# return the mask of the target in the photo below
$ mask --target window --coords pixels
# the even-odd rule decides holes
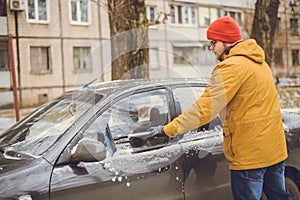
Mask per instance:
[[[184,111],[188,109],[191,105],[195,103],[198,98],[202,95],[205,89],[204,87],[200,88],[201,87],[179,87],[173,90],[174,92],[175,98],[179,103],[181,111]],[[219,118],[218,117],[214,117],[210,123],[203,126],[197,128],[197,131],[210,130],[214,129],[216,126],[220,126],[221,128],[221,122]],[[191,127],[195,126],[195,127],[199,126],[198,123],[198,121],[194,121],[192,120],[190,124]]]
[[[69,0],[69,12],[70,20],[71,24],[79,24],[86,25],[90,23],[90,15],[89,17],[90,9],[90,4],[88,0]]]
[[[8,45],[8,41],[6,40],[0,40],[0,71],[8,70],[9,68],[9,56]]]
[[[143,140],[137,140],[133,142],[128,138],[128,134],[137,134],[143,132],[151,127],[155,127],[159,125],[164,125],[169,121],[166,91],[162,89],[132,95],[114,103],[95,118],[96,116],[87,123],[87,126],[83,128],[69,144],[62,154],[58,162],[61,163],[70,159],[70,153],[79,140],[83,139],[101,142],[106,148],[105,154],[108,159],[108,162],[114,162],[113,166],[117,166],[117,170],[107,165],[106,171],[109,168],[116,172],[121,171],[127,173],[135,172],[143,173],[148,172],[153,174],[153,169],[162,169],[168,167],[171,162],[176,159],[181,152],[180,146],[172,147],[172,151],[180,152],[178,154],[165,157],[163,161],[158,163],[153,154],[154,152],[147,153],[157,148],[157,146],[167,145],[170,141],[163,138],[152,138],[151,141],[147,142]],[[137,159],[138,154],[139,152],[143,154],[141,159]],[[149,164],[155,163],[154,168],[152,165],[149,169]],[[96,157],[97,159],[99,155],[91,155]],[[169,149],[165,149],[167,154]],[[132,160],[137,162],[132,164]],[[98,180],[102,180],[101,175]],[[92,168],[97,167],[93,164]],[[117,154],[115,159],[114,160],[115,154]]]
[[[199,8],[199,25],[202,27],[207,27],[214,21],[218,18],[219,18],[218,10],[214,8],[200,7]]]
[[[289,0],[289,6],[296,6],[296,0]]]
[[[291,35],[298,36],[298,19],[296,18],[291,18],[290,21],[290,29]]]
[[[233,11],[228,11],[224,10],[224,15],[222,16],[230,16],[237,22],[239,26],[242,26],[243,25],[242,18],[242,14],[241,12]]]
[[[6,0],[0,0],[0,16],[7,16],[7,13]]]
[[[85,133],[89,138],[93,138],[95,139],[99,138],[99,133],[104,133],[107,124],[109,124],[113,139],[117,140],[117,139],[128,135],[128,134],[146,131],[151,127],[161,125],[165,125],[168,121],[168,111],[166,91],[162,89],[146,92],[131,95],[131,96],[124,98],[114,104],[101,114]]]
[[[198,63],[198,48],[196,47],[174,47],[174,51],[175,55],[174,56],[174,64],[194,64]]]
[[[74,70],[78,72],[79,71],[85,71],[93,69],[91,68],[92,64],[91,59],[92,61],[91,54],[91,48],[89,47],[74,47],[73,50],[73,60]]]
[[[276,28],[279,30],[282,30],[282,21],[280,17],[278,17],[277,20]]]
[[[160,68],[159,63],[160,65],[159,56],[159,49],[157,48],[149,48],[149,65],[150,69],[151,69],[155,70]]]
[[[185,6],[174,6],[174,8],[171,13],[171,23],[174,24],[195,25],[197,24],[197,11],[195,7]]]
[[[279,17],[277,17],[276,26],[276,30],[275,28],[276,34],[281,35],[283,34],[283,28],[282,19]]]
[[[40,74],[41,73],[49,73],[51,69],[51,60],[50,47],[35,47],[31,46],[30,49],[30,59],[31,73],[36,73]]]
[[[204,86],[203,88],[199,87],[179,87],[175,89],[174,90],[174,94],[176,99],[180,104],[182,112],[183,111],[187,110],[192,104],[196,102],[197,99],[201,96],[204,91]]]
[[[157,7],[155,6],[147,6],[146,8],[147,18],[148,20],[150,25],[155,25],[156,23],[157,17],[158,19],[157,12]]]
[[[118,132],[120,134],[146,131],[150,127],[159,125],[163,125],[167,122],[168,110],[166,92],[164,89],[147,92],[135,94],[121,100],[112,106],[111,109],[112,109],[109,124],[112,129],[117,131],[112,131],[114,135]],[[158,121],[155,121],[154,117],[160,118],[158,115],[160,112],[162,119]],[[155,113],[151,113],[154,109],[158,109],[156,113]],[[156,114],[156,116],[152,115]],[[152,123],[156,123],[155,125]]]
[[[292,49],[292,65],[295,66],[299,65],[299,49]]]
[[[49,0],[27,0],[27,19],[29,22],[42,23],[48,23],[49,21]]]
[[[282,49],[280,48],[281,49],[276,48],[274,51],[274,61],[275,65],[280,66],[284,65],[283,64],[283,60]]]
[[[214,60],[216,59],[212,58],[211,53],[208,48],[209,47],[203,46],[184,46],[177,45],[179,46],[174,46],[174,64],[181,65],[187,65],[185,64],[192,65],[211,65]]]

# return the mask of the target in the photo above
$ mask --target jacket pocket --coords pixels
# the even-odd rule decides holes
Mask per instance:
[[[230,161],[232,161],[232,160],[234,156],[234,154],[232,148],[232,135],[229,128],[228,127],[224,127],[223,130],[224,143],[223,141],[224,149],[224,153],[226,158]]]

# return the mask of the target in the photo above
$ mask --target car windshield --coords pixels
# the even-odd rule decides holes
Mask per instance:
[[[0,136],[0,148],[9,151],[14,151],[31,155],[40,155],[53,145],[58,138],[62,136],[65,131],[84,113],[102,99],[103,95],[87,92],[69,93],[46,104],[21,121],[17,123],[1,135]]]

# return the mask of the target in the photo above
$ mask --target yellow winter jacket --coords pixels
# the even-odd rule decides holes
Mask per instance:
[[[164,132],[170,137],[174,137],[179,134],[189,131],[206,124],[215,116],[219,114],[222,121],[223,121],[224,153],[229,162],[229,168],[233,170],[240,170],[260,168],[270,166],[286,159],[287,157],[287,151],[286,144],[278,97],[270,67],[266,64],[264,50],[252,39],[247,39],[237,44],[230,50],[228,55],[223,56],[223,61],[217,64],[212,73],[211,80],[203,93],[192,106],[164,127]]]

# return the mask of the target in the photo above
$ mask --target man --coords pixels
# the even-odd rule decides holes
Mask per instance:
[[[198,98],[194,104],[162,129],[154,129],[158,135],[165,134],[172,138],[179,134],[192,130],[209,122],[215,116],[219,114],[223,123],[224,149],[224,153],[229,163],[229,167],[231,171],[231,180],[232,192],[234,199],[253,200],[260,200],[263,191],[268,199],[277,200],[291,199],[285,187],[284,176],[284,161],[287,157],[287,152],[286,143],[278,98],[271,70],[265,60],[265,54],[262,48],[252,39],[242,40],[242,36],[238,25],[231,17],[222,17],[213,22],[207,30],[207,38],[211,40],[210,49],[215,55],[219,62],[213,70],[211,79],[202,96]]]

